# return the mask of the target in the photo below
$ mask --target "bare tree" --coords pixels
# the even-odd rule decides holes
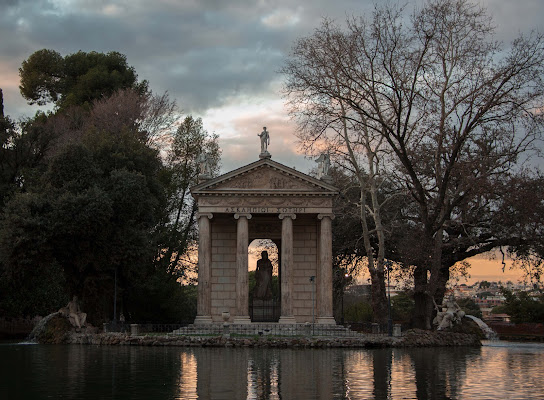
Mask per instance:
[[[358,212],[357,218],[361,226],[362,234],[361,238],[366,254],[366,264],[371,280],[371,301],[374,312],[374,321],[381,323],[385,323],[387,319],[387,309],[384,274],[385,258],[385,235],[382,217],[382,209],[384,205],[378,198],[379,187],[384,181],[385,177],[382,173],[382,164],[387,155],[384,146],[384,140],[380,135],[363,125],[353,124],[349,108],[340,97],[326,107],[326,111],[323,107],[318,111],[312,111],[318,118],[309,120],[304,128],[299,131],[299,136],[310,152],[316,147],[319,151],[325,146],[332,155],[336,165],[355,177],[358,191],[358,200],[356,205]],[[336,82],[339,95],[341,90],[336,71],[330,71],[331,79]],[[372,243],[371,236],[376,237],[376,242]],[[319,131],[319,138],[314,134]],[[326,119],[321,118],[326,115]]]
[[[179,118],[175,101],[171,100],[166,92],[161,95],[154,95],[151,91],[141,94],[133,89],[120,89],[109,97],[96,100],[93,104],[87,123],[87,128],[90,126],[113,133],[122,131],[124,129],[129,129],[139,133],[144,141],[149,144],[161,139],[162,136],[172,136],[176,123]]]
[[[160,241],[156,263],[161,265],[173,276],[177,278],[186,278],[187,272],[191,270],[191,262],[185,263],[188,259],[185,255],[197,239],[196,224],[197,203],[190,194],[190,188],[198,182],[199,168],[197,160],[199,154],[204,152],[210,157],[213,177],[218,174],[220,167],[220,159],[221,151],[218,144],[218,135],[209,133],[205,130],[201,119],[187,116],[182,122],[173,136],[165,157],[164,179],[168,181],[167,190],[167,209],[159,231]]]
[[[543,36],[538,33],[521,36],[505,49],[493,39],[491,20],[484,9],[465,0],[436,0],[415,11],[409,19],[405,17],[404,9],[393,6],[376,7],[372,19],[349,18],[344,29],[326,20],[312,36],[298,40],[284,70],[287,76],[286,90],[291,97],[292,113],[299,118],[301,139],[306,142],[321,139],[334,123],[335,116],[345,121],[353,133],[367,132],[375,145],[382,143],[394,156],[382,162],[400,188],[408,190],[414,204],[406,215],[410,220],[412,245],[417,246],[414,275],[416,310],[415,325],[430,329],[433,299],[441,300],[451,267],[460,255],[477,254],[490,246],[509,245],[521,238],[482,239],[474,226],[466,226],[463,217],[469,209],[472,217],[478,214],[472,207],[485,207],[490,214],[497,201],[497,182],[512,173],[520,158],[541,137],[543,125],[542,107],[544,96],[542,81],[544,66]],[[456,253],[457,237],[468,247]],[[346,109],[345,116],[334,111],[340,103]],[[476,232],[476,236],[464,233],[463,228]],[[344,136],[343,148],[348,146]]]

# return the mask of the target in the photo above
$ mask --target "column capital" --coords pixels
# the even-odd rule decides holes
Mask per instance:
[[[252,214],[248,213],[235,213],[234,216],[234,218],[238,220],[240,217],[244,217],[248,219],[248,220],[252,218]]]
[[[196,219],[199,220],[201,216],[202,217],[205,217],[209,219],[211,219],[213,218],[213,214],[211,213],[202,213],[198,212],[196,216]]]
[[[292,213],[280,213],[279,215],[279,219],[283,220],[285,218],[291,218],[293,220],[297,219],[296,218],[296,214]]]
[[[326,217],[329,217],[332,221],[335,217],[335,214],[333,213],[322,213],[317,215],[318,219],[321,220]]]

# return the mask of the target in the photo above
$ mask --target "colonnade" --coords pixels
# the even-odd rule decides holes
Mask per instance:
[[[317,293],[317,324],[334,324],[332,298],[332,224],[333,214],[316,214],[320,226],[317,246],[318,250],[316,275]],[[198,257],[199,263],[197,316],[194,324],[201,324],[212,323],[211,308],[211,260],[212,250],[211,221],[214,216],[210,213],[199,213],[197,216],[199,228],[199,240]],[[248,284],[248,250],[249,242],[248,226],[253,214],[245,213],[238,213],[233,215],[236,222],[236,304],[233,322],[237,324],[247,324],[252,323],[248,314],[249,289]],[[292,213],[284,213],[277,215],[281,221],[281,313],[279,324],[293,324],[297,322],[293,313],[293,273],[294,269],[293,240],[293,222],[297,216]]]

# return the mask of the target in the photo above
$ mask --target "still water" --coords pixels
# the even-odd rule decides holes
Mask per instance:
[[[444,348],[359,350],[323,349],[310,350],[296,349],[262,349],[90,346],[0,344],[0,399],[291,399],[544,399],[544,344],[525,344],[501,342],[486,342],[482,348]]]

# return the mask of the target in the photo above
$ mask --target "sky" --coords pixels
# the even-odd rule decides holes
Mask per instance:
[[[22,62],[38,49],[52,49],[64,56],[78,51],[119,52],[126,55],[128,64],[134,67],[140,80],[147,79],[154,93],[168,92],[171,98],[176,100],[183,113],[202,118],[206,130],[219,134],[222,151],[222,173],[258,160],[260,148],[259,134],[266,125],[271,137],[269,150],[274,160],[307,173],[316,164],[299,151],[294,133],[296,126],[289,116],[281,90],[284,77],[278,73],[297,38],[310,35],[325,16],[342,23],[347,16],[371,14],[374,2],[366,0],[177,0],[0,0],[0,86],[3,90],[5,113],[15,119],[33,115],[38,108],[27,104],[20,94],[18,70]],[[544,0],[483,0],[479,2],[493,16],[498,40],[508,43],[520,33],[526,33],[533,29],[544,31]],[[406,2],[409,11],[423,2]]]

